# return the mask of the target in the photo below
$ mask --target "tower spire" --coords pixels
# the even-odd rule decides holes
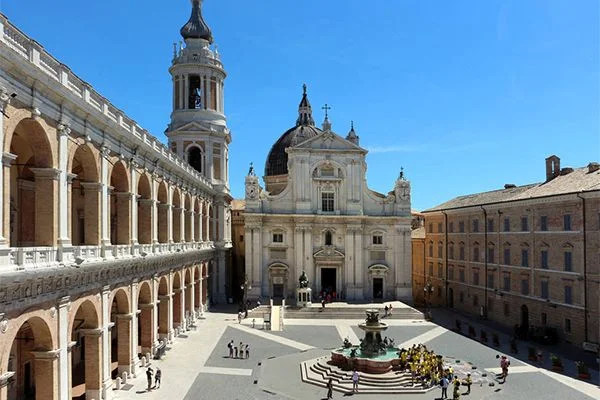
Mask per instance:
[[[202,39],[206,40],[212,45],[213,39],[212,34],[210,29],[204,20],[202,16],[201,7],[202,0],[192,0],[192,10],[190,18],[186,24],[181,28],[180,33],[184,39]]]
[[[307,85],[303,83],[303,95],[299,107],[298,111],[299,115],[296,122],[296,126],[314,126],[315,124],[314,120],[312,116],[312,109],[309,101],[307,95]]]

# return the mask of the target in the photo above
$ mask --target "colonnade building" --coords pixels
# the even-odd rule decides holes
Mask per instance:
[[[226,75],[218,54],[213,50],[211,32],[202,18],[199,0],[193,0],[191,20],[180,30],[185,44],[175,48],[170,72],[173,79],[173,110],[167,132],[167,147],[85,82],[0,14],[0,148],[3,156],[0,180],[0,400],[32,398],[45,400],[78,398],[111,399],[115,377],[138,373],[142,355],[149,357],[190,327],[210,302],[224,302],[230,247],[230,201],[228,177],[228,148],[231,138],[224,116],[223,83]]]

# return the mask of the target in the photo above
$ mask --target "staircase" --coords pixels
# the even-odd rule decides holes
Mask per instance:
[[[402,371],[392,371],[382,374],[374,374],[360,373],[359,386],[359,393],[364,394],[419,394],[428,392],[433,387],[425,387],[420,384],[412,385],[410,372]],[[352,371],[344,371],[335,366],[327,364],[331,356],[324,356],[319,358],[306,361],[301,363],[301,373],[302,381],[311,384],[322,387],[326,387],[329,380],[331,377],[334,390],[341,392],[347,393],[352,391]]]
[[[365,320],[365,310],[373,308],[372,306],[358,307],[338,307],[330,304],[323,309],[320,307],[313,307],[301,308],[287,307],[285,311],[285,318],[290,319],[294,318],[299,319],[348,319]],[[424,314],[413,308],[406,307],[404,308],[394,308],[392,316],[384,317],[384,309],[380,309],[380,318],[382,322],[390,319],[399,320],[424,320]]]

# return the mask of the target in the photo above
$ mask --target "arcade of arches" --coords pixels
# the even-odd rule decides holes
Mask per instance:
[[[101,399],[111,398],[113,382],[118,376],[138,374],[141,357],[152,357],[160,346],[174,341],[179,333],[189,330],[203,312],[207,296],[207,279],[211,261],[206,261],[142,279],[111,286],[104,286],[101,290],[70,297],[63,297],[57,302],[41,304],[33,310],[0,317],[0,400],[19,400],[23,399],[50,400],[62,398],[77,399]]]

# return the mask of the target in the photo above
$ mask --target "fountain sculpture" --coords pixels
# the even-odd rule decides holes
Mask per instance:
[[[369,373],[384,373],[389,371],[395,366],[399,365],[399,359],[397,354],[398,350],[394,345],[393,340],[382,339],[381,333],[388,329],[388,325],[379,321],[379,311],[371,309],[366,311],[367,317],[364,323],[359,324],[359,328],[365,332],[365,337],[361,341],[360,346],[354,346],[350,344],[348,340],[344,340],[344,348],[333,350],[331,354],[331,363],[343,369],[356,369],[359,371]]]

